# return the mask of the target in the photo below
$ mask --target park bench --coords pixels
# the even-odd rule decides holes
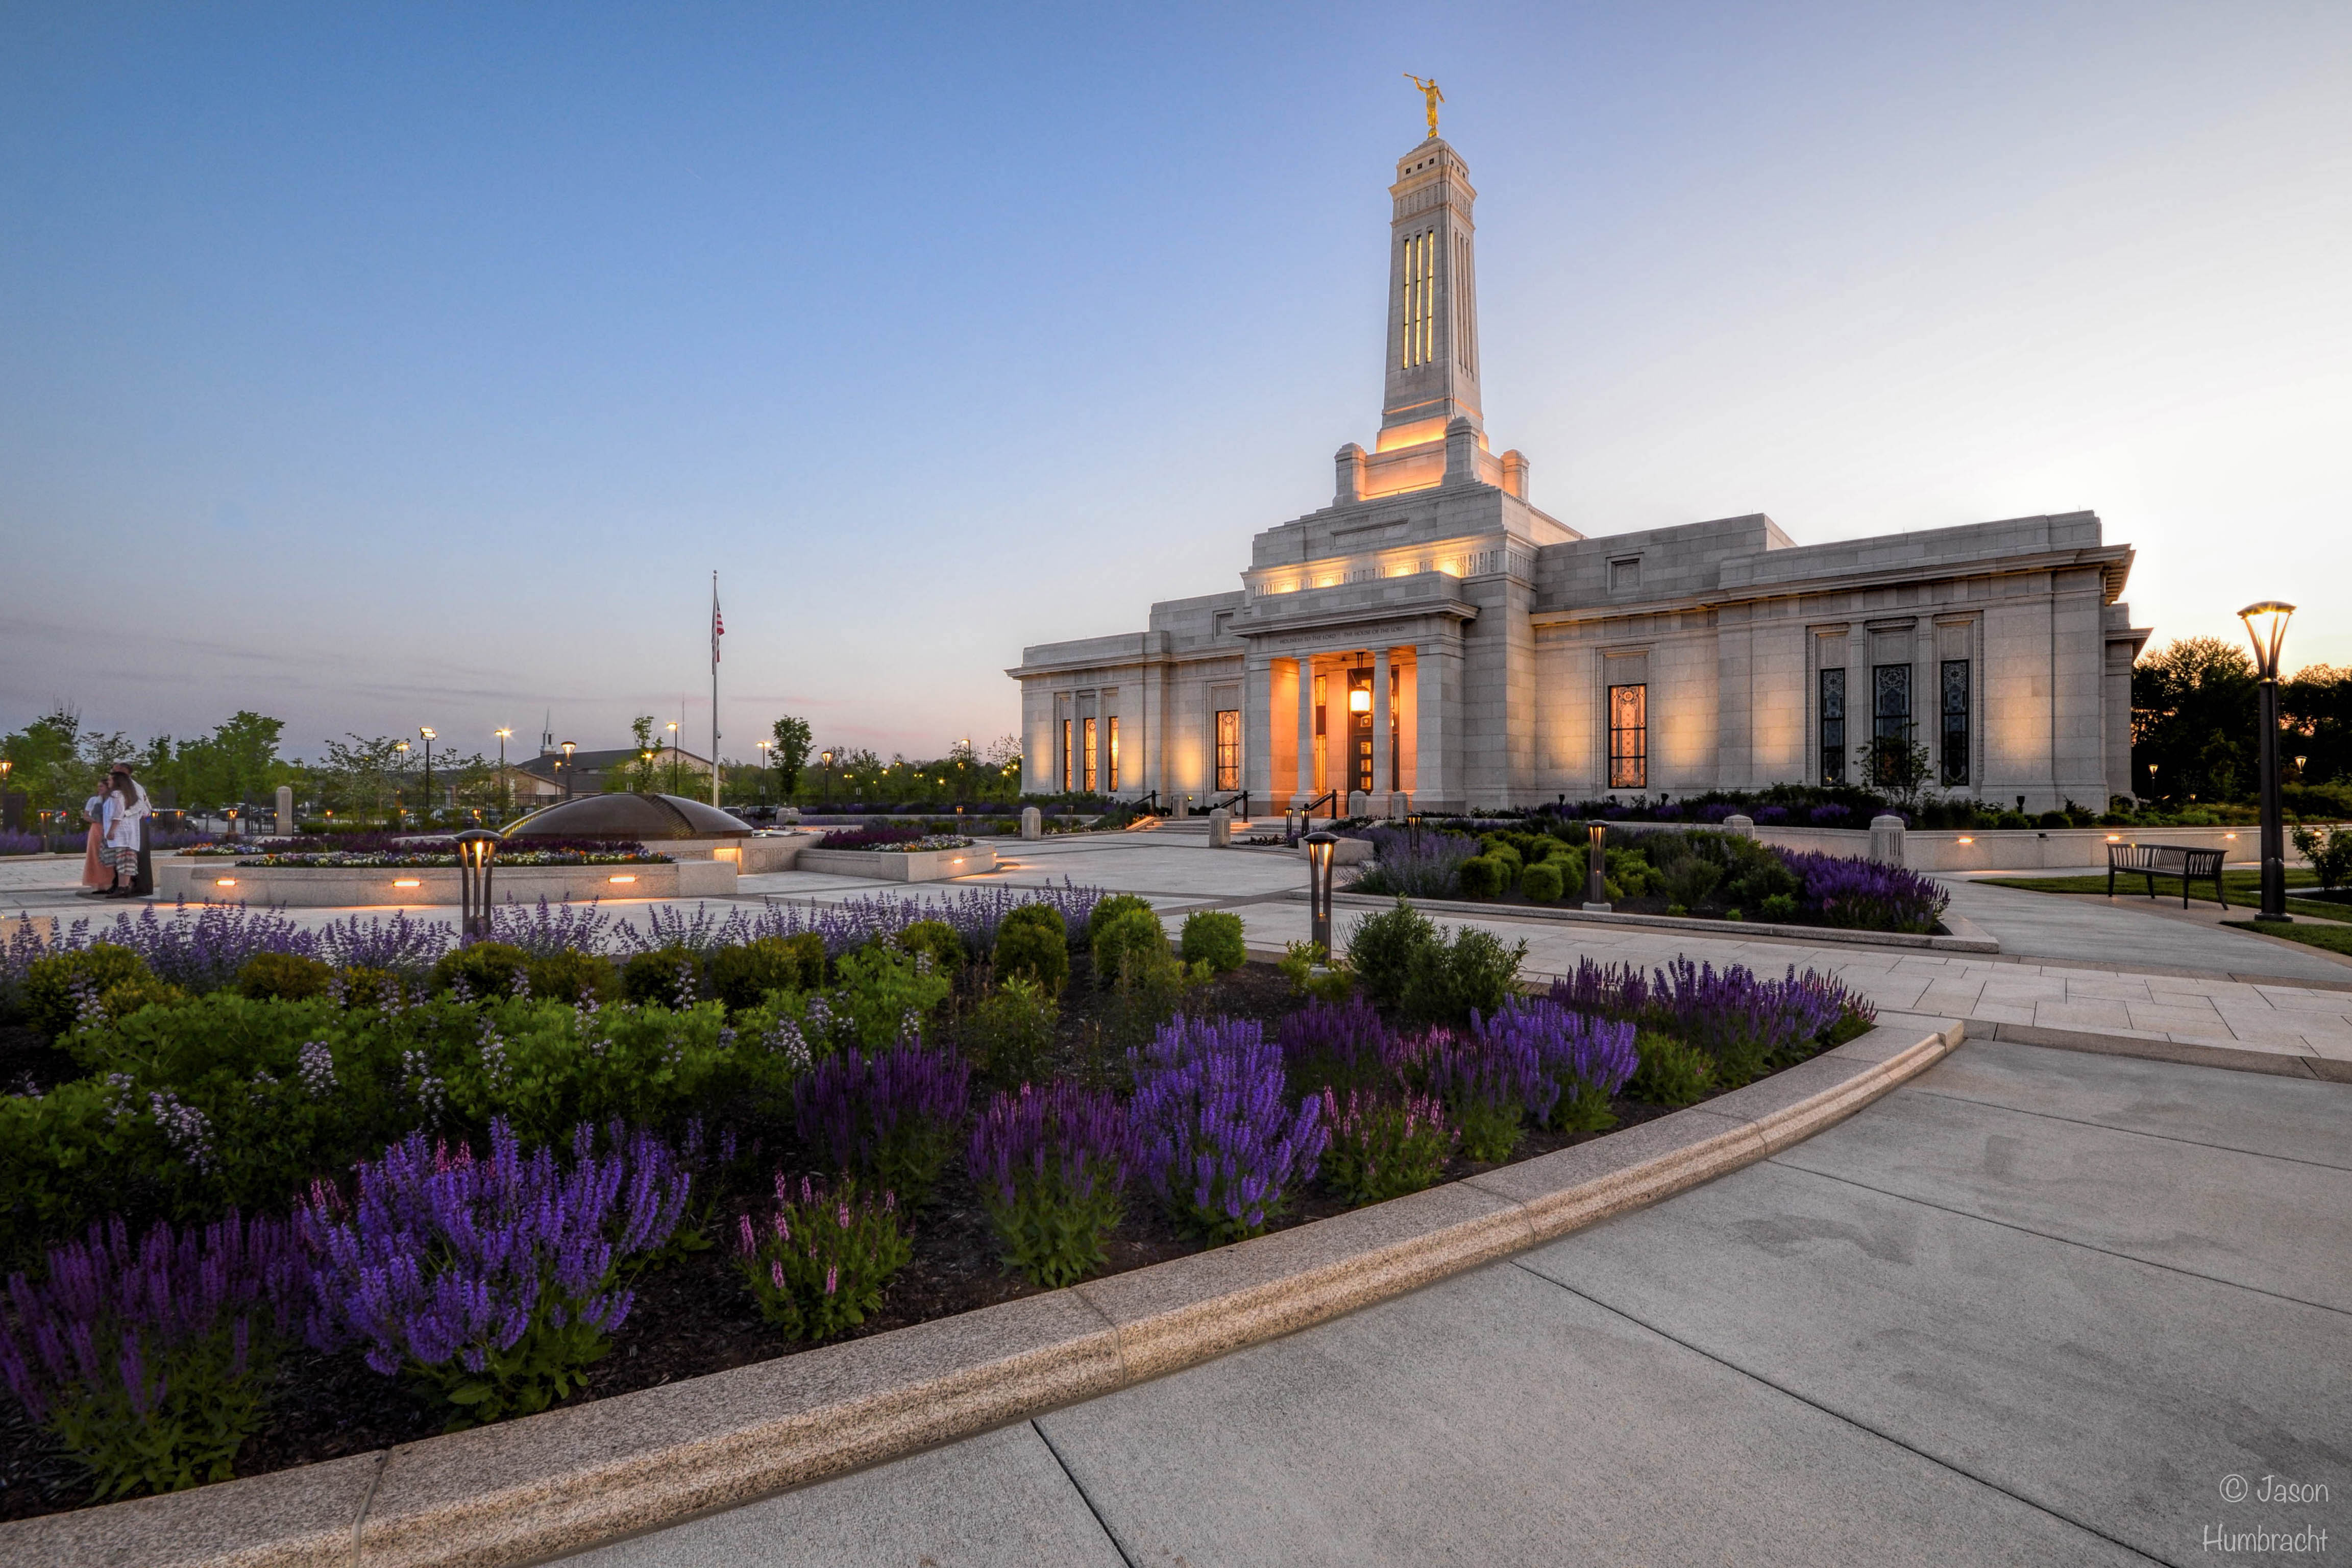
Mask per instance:
[[[2222,885],[2223,850],[2175,846],[2113,843],[2108,845],[2108,896],[2114,896],[2116,873],[2140,874],[2146,879],[2148,897],[2155,897],[2155,879],[2159,876],[2180,878],[2184,910],[2189,906],[2191,881],[2210,879],[2223,910],[2229,908]]]

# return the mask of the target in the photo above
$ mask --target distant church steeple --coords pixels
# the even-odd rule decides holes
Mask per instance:
[[[1483,432],[1473,247],[1475,191],[1468,182],[1465,163],[1450,144],[1433,135],[1400,159],[1394,185],[1386,386],[1378,450],[1440,438],[1451,420],[1461,416]]]

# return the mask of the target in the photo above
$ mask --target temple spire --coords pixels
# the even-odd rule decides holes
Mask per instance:
[[[1449,422],[1460,416],[1483,432],[1473,247],[1475,191],[1468,182],[1465,163],[1447,142],[1433,135],[1399,160],[1397,182],[1392,185],[1391,280],[1387,324],[1386,384],[1379,450],[1441,439]]]

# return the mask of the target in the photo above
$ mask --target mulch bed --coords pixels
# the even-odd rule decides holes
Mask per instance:
[[[575,1405],[815,1349],[787,1338],[761,1319],[722,1238],[735,1215],[765,1194],[749,1190],[723,1194],[713,1245],[637,1279],[635,1305]],[[236,1473],[247,1477],[415,1441],[443,1431],[446,1412],[411,1395],[404,1383],[372,1372],[355,1350],[327,1356],[299,1346],[280,1363],[269,1427],[239,1454]],[[1037,1293],[1037,1288],[1004,1268],[979,1193],[957,1160],[914,1226],[912,1259],[887,1288],[879,1311],[846,1337],[862,1338]],[[0,1521],[77,1509],[89,1501],[85,1474],[10,1399],[0,1397]],[[1055,1049],[1060,1068],[1083,1077],[1124,1056],[1114,1041],[1116,1009],[1093,984],[1083,952],[1075,954]],[[1213,982],[1187,1011],[1259,1018],[1269,1026],[1302,1004],[1272,965],[1255,962]],[[1108,1275],[1141,1268],[1204,1249],[1139,1192],[1108,1247]],[[0,1031],[0,1068],[43,1078],[74,1076],[70,1063],[27,1030]],[[1298,1196],[1268,1227],[1277,1231],[1348,1212],[1318,1186]],[[1608,1134],[1556,1134],[1530,1128],[1511,1163]],[[1670,1113],[1670,1109],[1620,1098],[1613,1102],[1621,1130]],[[1456,1157],[1441,1178],[1450,1182],[1496,1167]]]

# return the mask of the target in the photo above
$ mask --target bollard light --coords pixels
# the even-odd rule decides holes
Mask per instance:
[[[1605,824],[1596,821],[1589,825],[1588,889],[1585,908],[1589,911],[1606,912],[1609,909],[1606,892]]]
[[[1318,831],[1306,836],[1309,867],[1310,942],[1320,947],[1328,962],[1332,951],[1331,914],[1333,870],[1338,837],[1328,831]]]
[[[485,941],[490,937],[491,868],[495,849],[500,840],[497,835],[477,827],[455,836],[460,878],[461,903],[461,937],[467,942]]]
[[[2296,606],[2281,602],[2263,600],[2238,612],[2252,638],[2260,686],[2261,894],[2257,921],[2290,921],[2285,907],[2283,809],[2280,789],[2278,745],[2280,657],[2287,625]]]

